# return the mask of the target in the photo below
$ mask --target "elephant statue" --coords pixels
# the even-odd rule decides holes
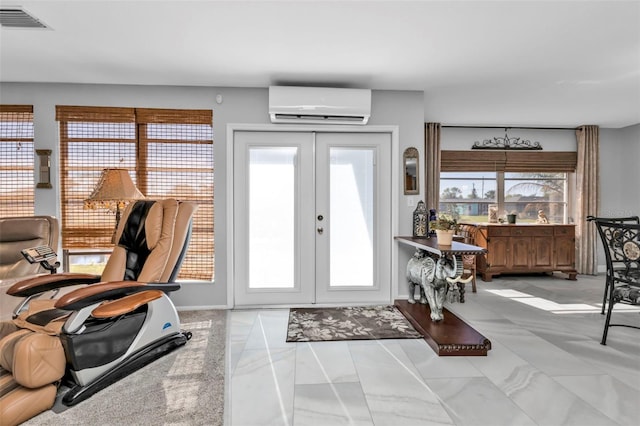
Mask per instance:
[[[427,301],[422,283],[422,272],[425,267],[425,262],[432,259],[426,256],[426,254],[423,250],[417,249],[413,256],[409,261],[407,265],[406,275],[407,277],[409,293],[408,303],[412,304],[416,304],[415,295],[415,287],[418,286],[420,293],[419,303],[427,305]]]
[[[431,312],[431,320],[435,322],[443,320],[442,309],[447,291],[453,290],[450,287],[456,286],[463,272],[461,256],[455,256],[450,259],[444,256],[435,259],[423,253],[416,252],[407,265],[407,279],[409,282],[409,303],[416,303],[413,299],[414,285],[419,283],[421,288],[420,295],[420,303],[428,302]]]
[[[441,321],[443,317],[442,309],[448,287],[448,283],[447,278],[454,278],[458,273],[457,262],[450,262],[447,258],[443,256],[436,261],[432,259],[427,265],[427,270],[422,283],[431,311],[430,318],[435,322]]]
[[[452,303],[462,296],[458,283],[467,282],[470,278],[465,280],[461,279],[463,270],[461,256],[450,258],[444,256],[435,259],[422,250],[417,250],[408,262],[406,275],[408,280],[409,292],[408,302],[412,304],[417,303],[414,297],[416,284],[420,289],[420,296],[419,303],[428,304],[430,308],[432,321],[437,322],[443,320],[443,305],[446,294],[450,293]]]

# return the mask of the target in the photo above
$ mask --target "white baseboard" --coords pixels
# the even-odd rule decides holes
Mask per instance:
[[[225,305],[211,305],[209,306],[176,306],[176,309],[178,312],[187,311],[212,310],[226,310],[229,308]]]

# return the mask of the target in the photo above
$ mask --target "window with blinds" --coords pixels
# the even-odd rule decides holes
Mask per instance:
[[[0,217],[27,216],[34,216],[34,205],[34,139],[33,106],[29,105],[0,105]]]
[[[440,212],[448,212],[462,221],[473,222],[487,222],[489,206],[496,205],[500,217],[506,219],[506,214],[517,214],[519,223],[535,223],[541,209],[553,223],[570,223],[572,207],[571,185],[577,162],[577,154],[573,152],[542,152],[480,151],[471,153],[467,151],[441,151],[440,197],[439,208]]]
[[[84,209],[84,201],[91,193],[104,168],[127,168],[138,189],[149,199],[175,198],[180,200],[196,202],[199,206],[193,222],[191,242],[178,278],[212,280],[214,275],[214,227],[213,174],[214,168],[212,118],[212,110],[182,110],[57,106],[57,119],[60,123],[62,216],[62,243],[64,249],[109,248],[115,220],[113,212]]]

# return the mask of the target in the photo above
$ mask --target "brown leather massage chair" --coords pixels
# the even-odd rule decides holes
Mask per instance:
[[[21,250],[39,246],[49,246],[55,251],[58,247],[59,226],[57,218],[50,216],[32,216],[30,217],[8,217],[0,218],[0,280],[26,276],[48,272],[38,263],[28,263],[21,254]]]
[[[7,290],[7,294],[16,297],[16,301],[22,301],[15,310],[11,321],[0,323],[0,422],[3,426],[18,424],[52,407],[58,397],[63,405],[71,406],[187,342],[192,334],[181,330],[177,312],[167,293],[180,289],[180,285],[174,282],[187,249],[191,231],[191,224],[197,205],[172,199],[158,201],[142,200],[131,203],[125,210],[116,234],[117,243],[101,276],[75,273],[66,273],[42,275],[18,282]],[[42,299],[37,297],[54,289],[84,284],[56,299]]]

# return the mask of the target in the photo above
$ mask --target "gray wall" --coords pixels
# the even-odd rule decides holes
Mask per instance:
[[[619,216],[640,215],[640,124],[620,129],[600,129],[600,171],[601,193],[601,209],[599,215],[604,216]]]
[[[640,123],[621,129],[600,129],[600,136],[600,210],[599,215],[605,217],[640,215]],[[598,271],[602,272],[606,271],[606,266],[603,246],[599,242],[598,247]]]
[[[36,149],[52,149],[52,189],[36,189],[36,214],[60,216],[58,129],[55,114],[55,105],[78,105],[202,109],[213,109],[215,156],[215,233],[216,237],[215,283],[189,283],[171,296],[179,307],[188,308],[220,307],[227,305],[227,261],[226,206],[232,200],[225,181],[227,173],[226,156],[227,124],[251,123],[256,124],[269,124],[268,109],[268,90],[264,88],[180,87],[160,86],[93,85],[0,83],[0,102],[6,104],[28,104],[34,106],[35,144]],[[371,125],[393,125],[399,127],[399,145],[400,156],[406,147],[413,146],[423,152],[424,101],[423,92],[405,91],[373,91]],[[409,205],[408,199],[414,203],[424,196],[404,197],[402,188],[397,188],[398,200],[398,229],[401,234],[411,234],[411,218],[414,207]],[[405,265],[411,253],[399,249],[399,265]],[[222,104],[217,104],[215,98],[219,93],[223,98]],[[421,180],[424,175],[424,164],[421,164]],[[402,267],[398,276],[403,280]],[[398,180],[400,186],[403,182],[399,175]],[[421,195],[425,191],[421,182]],[[400,291],[406,293],[402,285]]]
[[[544,151],[576,151],[576,139],[574,130],[541,130],[519,129],[508,129],[508,135],[510,138],[517,137],[523,140],[529,140],[533,142],[539,141]],[[486,139],[492,139],[495,137],[504,137],[505,133],[504,129],[498,128],[451,128],[443,127],[441,134],[441,149],[459,151],[470,150],[475,141],[481,142]]]

